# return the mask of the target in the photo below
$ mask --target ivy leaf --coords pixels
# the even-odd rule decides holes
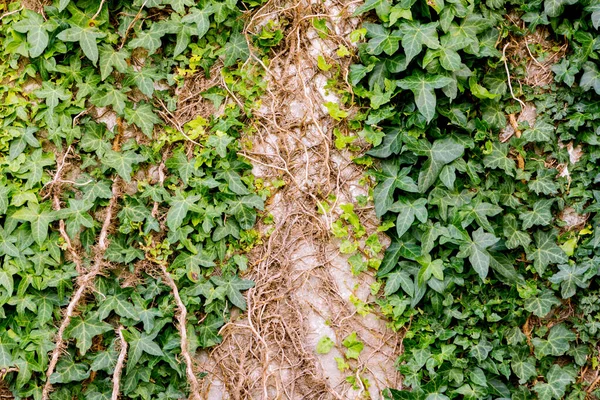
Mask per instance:
[[[516,170],[515,161],[509,158],[508,157],[508,144],[504,144],[497,142],[492,142],[492,149],[491,153],[485,156],[483,162],[486,167],[494,169],[501,169],[508,175],[514,177]]]
[[[101,80],[103,81],[112,73],[114,69],[121,73],[125,73],[127,70],[127,64],[126,59],[130,57],[130,53],[126,50],[115,51],[111,46],[107,45],[103,45],[100,49],[99,54],[100,63],[99,64],[101,75]]]
[[[548,355],[561,356],[565,354],[570,348],[569,342],[574,341],[577,337],[574,333],[565,327],[564,324],[558,324],[551,328],[547,339],[535,338],[532,339],[532,343],[535,348],[535,356],[539,359]]]
[[[552,220],[552,214],[550,210],[554,199],[542,199],[535,202],[531,211],[526,211],[520,214],[519,217],[523,222],[523,229],[528,229],[535,225],[548,226]]]
[[[556,175],[555,170],[551,169],[541,169],[543,170],[538,170],[536,179],[529,182],[528,187],[538,195],[542,193],[546,195],[554,195],[558,193],[558,186],[555,180]],[[535,210],[535,204],[534,207]]]
[[[187,185],[192,177],[196,175],[198,171],[195,166],[195,159],[188,160],[188,159],[184,152],[180,150],[176,150],[173,154],[173,156],[166,161],[165,165],[170,169],[178,172],[178,174],[182,181]]]
[[[596,64],[590,61],[584,63],[583,68],[584,73],[581,78],[580,83],[581,88],[587,91],[593,88],[596,93],[600,95],[600,72]]]
[[[25,9],[23,13],[26,17],[12,25],[14,30],[21,33],[27,33],[27,42],[29,46],[29,55],[31,58],[35,58],[41,55],[47,47],[49,40],[49,36],[46,30],[46,26],[44,24],[44,20],[41,15],[29,9]]]
[[[524,130],[522,136],[523,139],[529,142],[549,142],[555,139],[555,126],[543,120],[535,122],[535,127]]]
[[[214,134],[209,136],[207,140],[207,145],[215,149],[215,151],[221,158],[225,158],[227,154],[227,148],[230,143],[235,140],[234,138],[221,131],[218,131]]]
[[[127,368],[128,375],[134,369],[143,353],[159,357],[164,355],[162,350],[154,341],[158,333],[157,331],[150,334],[144,333],[140,333],[134,326],[122,331],[122,333],[129,346]]]
[[[470,262],[474,269],[482,280],[485,280],[488,274],[490,263],[490,255],[487,250],[488,247],[492,246],[500,240],[492,234],[487,232],[486,232],[481,227],[472,233],[472,240],[469,241],[461,246],[461,254],[468,256]]]
[[[152,139],[152,135],[155,124],[159,124],[162,122],[161,119],[156,116],[151,105],[147,103],[138,103],[135,109],[129,108],[125,109],[125,118],[129,124],[134,124],[141,129],[144,134],[150,139]]]
[[[406,294],[412,297],[414,296],[414,285],[413,281],[410,276],[406,271],[397,271],[392,273],[387,276],[385,288],[384,293],[385,296],[389,296],[397,292],[398,289],[401,288],[406,292]]]
[[[161,38],[164,34],[164,33],[153,30],[144,30],[136,33],[136,37],[129,42],[128,45],[130,48],[134,49],[142,47],[148,50],[148,54],[151,55],[155,53],[162,45]]]
[[[425,206],[427,201],[423,198],[412,201],[401,199],[390,207],[390,210],[398,213],[396,224],[397,234],[400,239],[409,229],[416,218],[424,224],[427,220],[427,210]]]
[[[41,246],[47,238],[48,234],[48,228],[51,222],[53,222],[56,218],[55,212],[50,207],[47,203],[43,203],[41,206],[32,202],[27,207],[19,210],[13,214],[13,218],[30,222],[32,238]]]
[[[350,359],[354,359],[358,360],[358,358],[364,347],[364,343],[359,340],[356,332],[353,332],[347,336],[341,344],[347,349],[345,354],[346,358]]]
[[[485,360],[490,352],[493,348],[492,344],[484,338],[480,339],[475,346],[473,346],[469,353],[470,356],[474,358],[480,363]]]
[[[42,82],[42,86],[43,87],[33,92],[39,98],[45,99],[47,105],[51,112],[58,105],[61,100],[63,101],[70,100],[72,95],[67,89],[52,82]]]
[[[549,314],[553,306],[560,304],[560,301],[554,296],[553,292],[547,289],[544,289],[541,294],[529,298],[524,301],[524,306],[527,311],[531,312],[538,317],[542,318]]]
[[[417,21],[405,21],[399,25],[399,32],[402,39],[402,44],[406,57],[408,63],[421,52],[424,45],[431,49],[438,49],[440,46],[437,33],[438,22],[422,24]],[[395,51],[387,54],[392,55]]]
[[[14,366],[14,361],[13,361],[9,345],[7,343],[3,343],[3,339],[1,337],[0,339],[0,368],[5,368],[7,369]]]
[[[537,376],[535,357],[519,355],[511,360],[511,367],[516,376],[519,378],[519,384],[525,384],[531,378]]]
[[[503,222],[503,233],[507,240],[506,240],[505,244],[508,249],[514,249],[520,246],[522,246],[525,250],[531,242],[530,236],[525,232],[518,230],[518,223],[515,216],[513,214],[509,214],[504,217]]]
[[[588,287],[588,283],[582,279],[584,274],[589,270],[589,266],[579,266],[575,264],[572,265],[568,264],[562,264],[558,266],[560,270],[549,279],[550,282],[561,285],[561,295],[564,300],[575,295],[577,286],[584,289]]]
[[[218,334],[219,329],[224,325],[224,321],[222,317],[211,313],[207,317],[198,328],[198,334],[199,346],[206,348],[211,347],[221,342],[221,339]]]
[[[96,336],[109,331],[113,329],[111,325],[99,320],[94,316],[90,316],[85,319],[78,317],[73,318],[69,326],[68,333],[69,337],[76,339],[77,343],[77,347],[80,351],[83,356],[92,345],[92,339]]]
[[[64,208],[56,212],[57,219],[66,219],[67,233],[71,238],[75,238],[81,227],[82,226],[89,228],[94,227],[94,222],[88,211],[95,205],[91,202],[83,200],[69,199],[69,208]]]
[[[390,33],[390,31],[386,29],[380,24],[364,23],[363,26],[367,31],[366,36],[370,39],[367,44],[367,51],[373,55],[379,55],[383,52],[388,55],[394,54],[399,48],[399,44],[401,37],[401,33],[397,30]]]
[[[318,342],[316,348],[316,352],[319,354],[328,354],[334,346],[335,342],[328,337],[327,336],[323,336]]]
[[[202,38],[208,31],[210,27],[210,22],[209,17],[214,13],[214,9],[211,5],[207,5],[200,9],[196,7],[190,9],[188,13],[180,20],[184,23],[192,23],[196,24],[196,31],[193,33],[198,36],[198,40]]]
[[[238,60],[244,62],[248,59],[250,55],[250,51],[246,39],[244,35],[238,32],[232,34],[224,49],[225,58],[224,61],[224,66],[227,67],[234,65]]]
[[[146,160],[146,157],[132,150],[118,152],[108,149],[101,160],[101,163],[107,167],[114,169],[126,182],[131,182],[131,175],[133,171],[133,165],[136,165]]]
[[[131,319],[136,321],[140,319],[139,318],[134,307],[129,301],[127,296],[121,293],[114,295],[109,295],[104,298],[98,309],[98,316],[101,321],[105,320],[109,316],[111,311],[115,311],[116,314],[122,317]]]
[[[566,253],[556,244],[554,234],[550,232],[544,232],[539,230],[534,234],[536,246],[533,250],[527,252],[527,259],[534,262],[534,266],[539,275],[543,275],[546,269],[546,267],[552,263],[566,263],[568,260]]]
[[[558,364],[553,364],[547,374],[546,379],[547,383],[539,381],[534,385],[533,390],[537,392],[540,400],[544,400],[561,399],[565,395],[567,386],[575,381],[575,377],[565,368],[561,368]]]
[[[186,6],[190,7],[194,5],[196,1],[192,0],[175,0],[169,2],[170,6],[178,13],[180,14],[184,14],[185,12],[185,8]]]
[[[418,177],[418,188],[420,193],[425,193],[428,188],[435,182],[441,171],[444,165],[448,164],[462,155],[464,151],[464,146],[451,139],[439,139],[441,140],[436,140],[432,146],[427,145],[428,148],[422,154],[427,155],[430,157],[425,163]]]
[[[72,357],[65,357],[61,359],[57,365],[56,370],[50,377],[49,379],[52,384],[60,383],[79,382],[86,380],[89,377],[90,373],[88,366],[85,364],[79,363],[75,363]]]
[[[216,176],[219,179],[224,179],[228,184],[230,190],[234,193],[238,195],[246,195],[250,194],[249,190],[244,184],[239,174],[233,170],[229,169],[218,173]]]
[[[558,17],[563,12],[565,5],[571,5],[577,3],[577,0],[544,0],[544,11],[548,17]]]
[[[227,297],[232,304],[237,307],[244,311],[246,310],[246,302],[241,292],[248,289],[254,287],[254,282],[250,280],[244,280],[234,275],[230,277],[226,278],[219,276],[215,276],[211,277],[211,281],[216,285],[225,289]]]
[[[357,16],[365,13],[372,10],[376,10],[378,17],[382,18],[390,13],[391,5],[390,0],[366,0],[364,4],[359,7],[354,11],[353,16]]]
[[[454,79],[440,75],[426,75],[419,71],[415,71],[411,76],[400,80],[397,83],[400,88],[412,91],[415,97],[416,106],[429,123],[435,117],[436,97],[433,89],[440,89],[452,83]]]
[[[92,95],[89,99],[91,103],[98,107],[105,107],[110,105],[118,114],[123,115],[125,108],[125,103],[127,99],[126,90],[118,88],[112,85],[108,84],[104,84],[98,88]]]
[[[71,28],[64,30],[58,34],[57,39],[69,42],[79,42],[80,46],[87,58],[91,60],[94,65],[97,63],[99,55],[97,44],[97,39],[106,37],[106,33],[102,32],[96,27],[89,27],[83,28],[77,25],[72,25]]]
[[[190,195],[186,197],[181,191],[177,191],[176,195],[169,200],[171,207],[168,212],[167,217],[167,225],[171,231],[177,230],[181,225],[187,214],[190,209],[201,212],[195,204],[203,197],[199,195]]]

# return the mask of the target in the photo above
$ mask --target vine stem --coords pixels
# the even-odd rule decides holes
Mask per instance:
[[[512,98],[518,102],[519,102],[523,109],[527,108],[526,107],[525,103],[521,100],[516,97],[514,93],[511,81],[511,77],[508,66],[506,55],[506,50],[510,43],[506,43],[506,45],[504,46],[502,54],[503,54],[503,59],[505,68],[507,75],[508,84]]]
[[[106,239],[118,195],[118,186],[119,180],[115,178],[112,188],[113,196],[108,205],[100,236],[98,248],[92,269],[84,275],[78,277],[77,281],[78,287],[67,307],[65,314],[55,338],[55,347],[52,353],[46,373],[47,378],[42,393],[42,400],[48,400],[52,386],[50,378],[54,372],[64,345],[64,334],[69,325],[77,307],[83,295],[100,271],[102,266],[103,255],[109,245]],[[55,206],[58,201],[58,197],[55,197]]]
[[[118,337],[120,342],[120,352],[118,358],[113,375],[113,389],[111,397],[111,400],[118,400],[119,396],[120,380],[127,353],[127,343],[124,338],[122,332],[124,326],[119,326],[117,330]]]
[[[193,370],[193,365],[191,357],[188,350],[188,343],[186,326],[187,314],[187,310],[181,299],[178,289],[173,279],[167,270],[165,265],[163,262],[159,262],[158,264],[165,279],[167,284],[171,288],[177,305],[178,310],[176,314],[178,322],[178,327],[181,340],[181,353],[186,364],[186,373],[190,386],[190,394],[189,399],[194,400],[202,400],[200,396],[200,386],[197,378]]]

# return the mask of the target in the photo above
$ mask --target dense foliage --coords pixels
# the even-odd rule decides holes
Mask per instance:
[[[395,328],[404,331],[404,353],[397,364],[404,378],[405,390],[390,389],[386,396],[395,399],[583,399],[598,392],[600,321],[600,214],[600,166],[600,68],[598,64],[600,4],[592,0],[539,0],[530,2],[487,0],[369,0],[356,11],[367,19],[354,36],[366,38],[359,46],[360,62],[351,67],[350,80],[368,108],[364,114],[364,131],[385,133],[382,143],[368,154],[381,159],[374,196],[376,213],[387,223],[394,222],[392,242],[377,273],[385,282],[379,303]],[[523,65],[516,68],[503,55],[506,43],[513,46],[543,27],[557,48],[544,50],[539,44],[530,43],[530,56],[542,59],[568,42],[568,53],[552,68],[555,80],[542,88],[519,85],[527,73]],[[503,143],[498,133],[509,124],[508,115],[519,114],[523,105],[516,97],[536,106],[537,118],[533,127],[522,121],[516,134]],[[506,69],[510,70],[514,97],[511,93]],[[582,146],[583,155],[578,160],[577,147]]]
[[[226,0],[135,1],[57,0],[40,14],[13,2],[4,10],[0,27],[0,215],[0,367],[3,379],[17,398],[40,399],[57,329],[66,314],[65,309],[78,286],[87,283],[91,289],[77,305],[63,337],[67,343],[49,380],[53,384],[52,399],[111,399],[112,378],[120,348],[118,332],[122,329],[128,356],[120,387],[122,398],[182,398],[188,389],[176,314],[179,310],[161,267],[174,279],[187,312],[188,352],[219,343],[218,331],[230,315],[231,307],[246,308],[241,292],[254,284],[238,276],[248,263],[243,253],[258,240],[252,228],[267,192],[248,172],[250,165],[237,156],[244,118],[261,91],[261,85],[252,81],[259,75],[250,64],[242,66],[251,54],[243,29],[245,8],[258,5],[260,1],[241,2]],[[177,87],[181,87],[186,75],[207,73],[216,63],[224,66],[222,77],[249,107],[239,108],[232,100],[222,104],[228,92],[218,85],[194,96],[212,101],[219,112],[189,121],[177,121]],[[99,262],[102,267],[91,283],[78,278]],[[108,238],[101,237],[105,226]]]

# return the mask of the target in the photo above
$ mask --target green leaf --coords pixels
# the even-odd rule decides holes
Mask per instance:
[[[317,345],[316,350],[318,354],[328,354],[334,346],[336,344],[329,337],[325,336],[318,341]]]
[[[397,292],[398,288],[402,288],[406,294],[412,297],[414,296],[414,285],[413,281],[410,276],[406,271],[398,271],[391,273],[387,276],[385,288],[384,293],[385,296],[389,296]]]
[[[29,9],[25,9],[23,12],[25,18],[13,24],[12,27],[15,31],[22,33],[27,33],[27,42],[29,46],[29,55],[31,58],[35,58],[41,55],[49,44],[49,38],[44,21],[41,15]]]
[[[567,386],[575,381],[575,378],[566,367],[561,369],[560,365],[554,364],[547,373],[546,379],[546,383],[539,381],[534,385],[533,389],[538,395],[540,400],[562,399],[566,392]]]
[[[508,157],[508,144],[502,144],[498,142],[492,142],[492,149],[491,153],[485,156],[483,160],[484,165],[489,168],[494,169],[501,169],[508,175],[514,177],[516,170],[515,161]]]
[[[542,142],[546,143],[554,140],[555,136],[555,126],[543,120],[540,121],[536,121],[535,126],[532,128],[524,130],[522,136],[523,139],[529,142]]]
[[[578,0],[544,0],[544,11],[548,17],[558,17],[563,12],[565,5],[575,4]]]
[[[366,0],[364,4],[359,7],[354,11],[353,16],[357,16],[365,13],[372,10],[376,10],[377,14],[380,18],[389,14],[391,8],[391,4],[390,0]]]
[[[198,333],[199,345],[204,348],[211,347],[221,342],[221,339],[218,334],[220,328],[224,325],[224,321],[221,316],[217,316],[211,313],[201,324],[198,329]]]
[[[83,356],[92,345],[92,339],[96,336],[112,330],[113,329],[111,325],[95,318],[95,316],[89,316],[85,319],[78,317],[73,318],[67,331],[70,338],[76,339],[77,343],[77,347]]]
[[[486,359],[493,348],[492,344],[484,338],[480,339],[476,345],[471,348],[469,355],[474,358],[480,363]]]
[[[434,184],[440,173],[443,167],[456,159],[462,155],[464,151],[464,146],[456,142],[452,139],[439,139],[434,142],[433,146],[424,151],[424,154],[428,155],[429,159],[425,163],[418,177],[418,188],[420,193],[424,193],[428,190],[430,186]]]
[[[512,214],[507,214],[503,220],[503,233],[506,238],[505,244],[508,249],[514,249],[521,246],[526,250],[531,242],[530,236],[525,232],[519,230],[518,223],[516,217]]]
[[[107,45],[103,45],[100,49],[99,54],[99,65],[101,74],[101,78],[103,81],[112,73],[114,69],[121,73],[125,73],[127,69],[127,64],[126,59],[130,57],[128,50],[123,50],[115,51],[111,46]]]
[[[200,213],[201,209],[195,204],[203,197],[199,195],[190,195],[186,197],[183,192],[177,191],[176,195],[169,200],[171,207],[168,212],[167,217],[167,225],[171,231],[177,230],[181,225],[189,210],[193,210]]]
[[[552,307],[560,304],[560,302],[554,295],[552,291],[545,289],[537,296],[531,297],[525,300],[524,307],[527,311],[532,312],[536,316],[542,318],[549,314],[552,309]]]
[[[118,315],[122,317],[131,319],[136,321],[140,319],[139,318],[133,305],[129,301],[127,296],[121,293],[122,294],[110,295],[106,296],[102,301],[98,309],[98,316],[101,321],[105,320],[110,314],[111,311],[113,311]]]
[[[45,241],[48,235],[48,228],[51,222],[57,219],[54,212],[47,203],[43,203],[41,206],[34,203],[30,203],[27,208],[22,208],[13,214],[13,218],[30,222],[32,238],[41,246]]]
[[[388,55],[393,55],[399,48],[399,44],[401,37],[400,31],[395,31],[391,32],[379,24],[368,23],[364,23],[363,26],[367,31],[367,38],[369,38],[367,45],[367,51],[373,55],[379,55],[383,52]]]
[[[125,118],[129,124],[134,124],[141,129],[144,134],[151,140],[154,127],[154,125],[162,123],[161,119],[156,116],[151,105],[147,103],[138,103],[135,109],[129,108],[125,109]]]
[[[49,380],[51,384],[61,383],[78,382],[86,380],[90,374],[90,370],[86,364],[79,363],[75,363],[73,359],[69,356],[68,358],[63,357],[57,364],[56,371],[50,376]]]
[[[209,136],[207,140],[207,145],[214,148],[219,157],[224,158],[227,156],[227,148],[230,143],[234,141],[234,138],[221,131],[218,131],[214,134]]]
[[[437,30],[438,24],[437,22],[422,24],[417,21],[404,21],[399,26],[399,32],[402,39],[402,46],[406,55],[407,63],[409,62],[422,51],[422,47],[426,46],[431,49],[437,49],[441,46],[438,40]],[[387,53],[390,55],[393,53]]]
[[[485,280],[488,274],[490,263],[490,255],[486,249],[498,242],[499,239],[492,234],[484,231],[481,227],[472,233],[472,240],[461,246],[461,252],[469,256],[469,261],[474,269],[482,280]]]
[[[562,356],[569,350],[570,346],[569,342],[574,341],[577,337],[573,332],[566,328],[564,324],[558,324],[551,328],[547,339],[535,338],[531,339],[535,349],[535,356],[539,359],[548,355],[558,356]]]
[[[198,36],[198,40],[202,38],[208,31],[210,27],[210,22],[209,18],[214,12],[213,6],[208,5],[201,9],[195,7],[190,9],[187,15],[182,18],[182,22],[187,23],[192,23],[196,24],[196,30],[194,34]]]
[[[97,107],[105,107],[110,105],[118,114],[122,115],[124,114],[127,97],[126,93],[127,90],[117,88],[116,86],[108,84],[104,84],[98,88],[88,100]]]
[[[238,195],[245,195],[250,194],[249,190],[244,184],[239,174],[233,170],[226,170],[218,173],[216,176],[219,179],[224,179],[228,184],[229,189],[234,193]]]
[[[551,277],[549,279],[550,282],[561,285],[561,295],[564,300],[575,295],[577,287],[585,289],[589,285],[582,278],[589,268],[589,266],[579,266],[575,264],[563,264],[559,266],[559,271]]]
[[[42,86],[43,87],[33,92],[39,98],[45,99],[45,101],[49,109],[52,110],[58,105],[61,100],[64,101],[71,99],[71,93],[67,89],[63,87],[50,82],[44,81],[46,82],[42,82]]]
[[[536,363],[535,357],[527,356],[520,355],[514,358],[511,362],[511,367],[516,376],[519,378],[519,384],[524,384],[528,381],[533,377],[537,376]]]
[[[426,200],[422,198],[411,202],[403,199],[401,199],[390,207],[390,210],[398,213],[396,224],[397,234],[400,239],[410,228],[416,217],[422,222],[425,223],[427,218]]]
[[[246,302],[241,292],[248,289],[254,287],[254,282],[250,280],[243,280],[236,276],[226,278],[218,276],[214,276],[210,278],[214,284],[225,289],[227,297],[232,304],[237,307],[244,311],[245,311],[246,307]]]
[[[556,243],[554,234],[551,232],[544,232],[539,230],[534,234],[536,245],[532,251],[527,250],[527,259],[534,262],[535,269],[541,276],[545,271],[547,266],[553,263],[566,263],[568,259],[565,253]]]
[[[341,344],[347,349],[345,355],[346,359],[354,359],[358,360],[358,358],[364,347],[364,343],[359,340],[356,332],[353,332],[347,336]]]
[[[79,42],[80,46],[87,58],[91,60],[94,65],[97,63],[99,55],[97,44],[97,39],[106,37],[106,33],[102,32],[96,27],[89,26],[85,28],[83,28],[77,25],[72,25],[71,28],[64,30],[58,34],[57,39],[69,42]]]
[[[164,355],[159,345],[153,341],[159,332],[154,332],[150,334],[144,333],[140,333],[135,327],[131,327],[122,331],[124,338],[129,345],[127,368],[128,375],[135,367],[143,353],[159,357]]]
[[[417,107],[423,116],[430,122],[435,117],[436,97],[433,89],[439,89],[445,87],[453,82],[452,78],[447,77],[440,75],[426,75],[419,71],[417,71],[408,77],[397,81],[398,86],[404,89],[411,90],[414,94]]]
[[[588,60],[583,66],[583,70],[584,72],[581,78],[580,83],[581,88],[587,91],[593,88],[596,93],[600,95],[600,72],[596,64]]]
[[[533,209],[529,211],[522,212],[519,217],[523,222],[523,229],[528,229],[535,225],[547,226],[551,223],[552,219],[551,207],[553,203],[554,199],[543,199],[536,201],[533,205]]]
[[[237,32],[232,34],[229,40],[224,48],[225,59],[224,60],[224,66],[228,67],[233,65],[239,60],[244,62],[248,59],[250,55],[250,51],[245,36],[242,34]]]
[[[136,165],[146,160],[146,157],[131,150],[120,152],[118,152],[108,149],[101,160],[101,163],[107,167],[114,169],[126,182],[131,182],[131,177],[133,170],[133,165]]]

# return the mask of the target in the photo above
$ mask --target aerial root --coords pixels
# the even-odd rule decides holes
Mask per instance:
[[[96,276],[100,273],[103,264],[102,262],[104,254],[108,246],[107,237],[114,209],[118,199],[118,189],[119,179],[115,179],[112,188],[112,197],[107,208],[105,217],[100,234],[94,263],[92,269],[84,275],[80,275],[77,279],[77,288],[67,307],[65,314],[55,338],[55,347],[50,358],[49,365],[46,372],[47,379],[42,392],[42,400],[48,400],[52,386],[50,382],[50,377],[54,372],[61,352],[64,346],[64,334],[69,325],[77,307],[83,295],[86,291],[93,283]],[[64,221],[61,220],[62,225],[61,234],[65,240],[69,250],[78,268],[78,272],[82,274],[81,259],[74,249],[70,240],[64,229]],[[60,203],[57,196],[54,196],[54,203],[55,209],[60,209]]]
[[[188,350],[188,343],[186,326],[187,316],[187,309],[182,301],[176,284],[163,263],[159,263],[162,274],[167,284],[171,289],[177,305],[176,316],[178,321],[178,325],[181,341],[181,355],[183,356],[186,366],[186,374],[190,387],[190,394],[189,399],[197,400],[201,400],[200,393],[200,385],[193,369],[193,364],[191,356]]]
[[[117,330],[117,334],[119,339],[120,345],[120,351],[114,371],[113,376],[113,389],[112,393],[111,400],[118,400],[119,394],[120,384],[120,380],[121,376],[127,353],[127,343],[124,338],[122,332],[124,326],[119,326]]]

